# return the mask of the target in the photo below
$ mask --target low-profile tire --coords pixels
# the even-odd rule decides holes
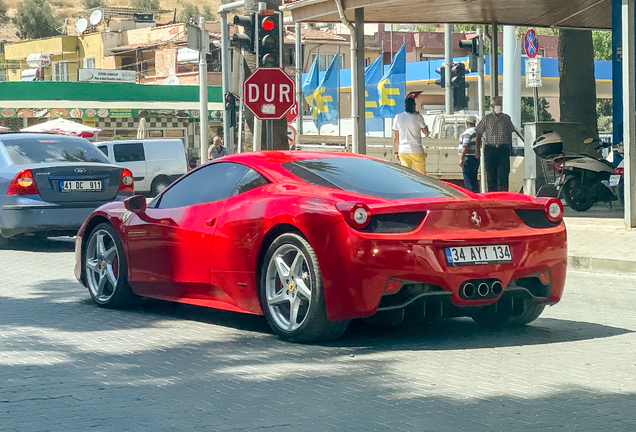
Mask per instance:
[[[102,223],[94,228],[88,238],[83,255],[82,262],[85,272],[85,280],[91,298],[98,306],[108,308],[123,308],[131,306],[137,297],[133,294],[127,281],[127,263],[122,243],[115,229],[109,223]]]
[[[170,184],[168,178],[161,176],[155,178],[152,182],[150,193],[152,197],[155,197],[165,190]]]
[[[479,324],[488,328],[516,327],[525,325],[531,323],[539,317],[545,308],[545,305],[536,304],[524,299],[514,300],[517,305],[514,307],[519,307],[518,302],[522,302],[523,310],[519,313],[514,313],[509,309],[499,310],[493,306],[489,306],[482,309],[472,315],[472,319]]]
[[[589,210],[595,202],[595,196],[591,195],[589,192],[590,187],[586,185],[580,180],[576,178],[572,178],[563,185],[562,195],[567,205],[574,210],[578,212],[583,212]]]
[[[269,247],[262,264],[259,297],[263,311],[272,330],[283,340],[305,343],[332,340],[342,335],[348,326],[349,321],[331,321],[327,318],[325,301],[321,274],[316,255],[309,243],[300,235],[289,233],[280,235]]]

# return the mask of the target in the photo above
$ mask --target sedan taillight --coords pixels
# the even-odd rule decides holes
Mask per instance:
[[[132,172],[128,169],[124,168],[121,174],[121,178],[118,192],[123,193],[134,193],[134,180]]]
[[[9,195],[18,195],[35,194],[39,194],[37,186],[35,183],[33,175],[30,169],[26,169],[19,172],[14,178],[10,184],[7,193]]]

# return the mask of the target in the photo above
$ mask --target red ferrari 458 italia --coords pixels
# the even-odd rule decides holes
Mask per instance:
[[[547,305],[557,304],[563,293],[567,267],[566,230],[562,220],[563,208],[560,201],[510,193],[475,194],[398,165],[362,155],[302,152],[256,152],[223,157],[189,172],[148,204],[142,195],[103,205],[86,220],[76,238],[76,277],[88,290],[94,302],[103,307],[123,307],[141,296],[254,314],[264,314],[273,331],[286,341],[307,342],[334,339],[344,333],[350,319],[369,317],[394,324],[402,319],[467,316],[486,326],[524,325],[536,319]]]

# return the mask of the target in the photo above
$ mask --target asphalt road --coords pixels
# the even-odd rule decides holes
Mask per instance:
[[[496,431],[573,430],[577,431],[636,430],[636,277],[569,272],[564,300],[548,310],[532,325],[516,330],[486,331],[467,319],[445,321],[413,328],[386,331],[355,322],[340,341],[321,345],[297,345],[283,342],[273,336],[263,318],[148,300],[130,311],[103,310],[92,305],[86,290],[74,280],[72,242],[50,241],[20,244],[17,250],[0,250],[0,431],[294,431],[381,430],[400,431]]]

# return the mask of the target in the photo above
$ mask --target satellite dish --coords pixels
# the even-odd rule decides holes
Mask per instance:
[[[88,21],[84,18],[82,18],[77,21],[75,28],[78,33],[81,34],[86,31],[86,30],[88,26]]]
[[[178,77],[174,75],[170,75],[163,81],[163,85],[179,85],[180,83],[180,81]]]
[[[99,24],[102,20],[103,18],[103,14],[101,10],[95,10],[95,11],[91,13],[89,20],[91,25],[95,26]]]

